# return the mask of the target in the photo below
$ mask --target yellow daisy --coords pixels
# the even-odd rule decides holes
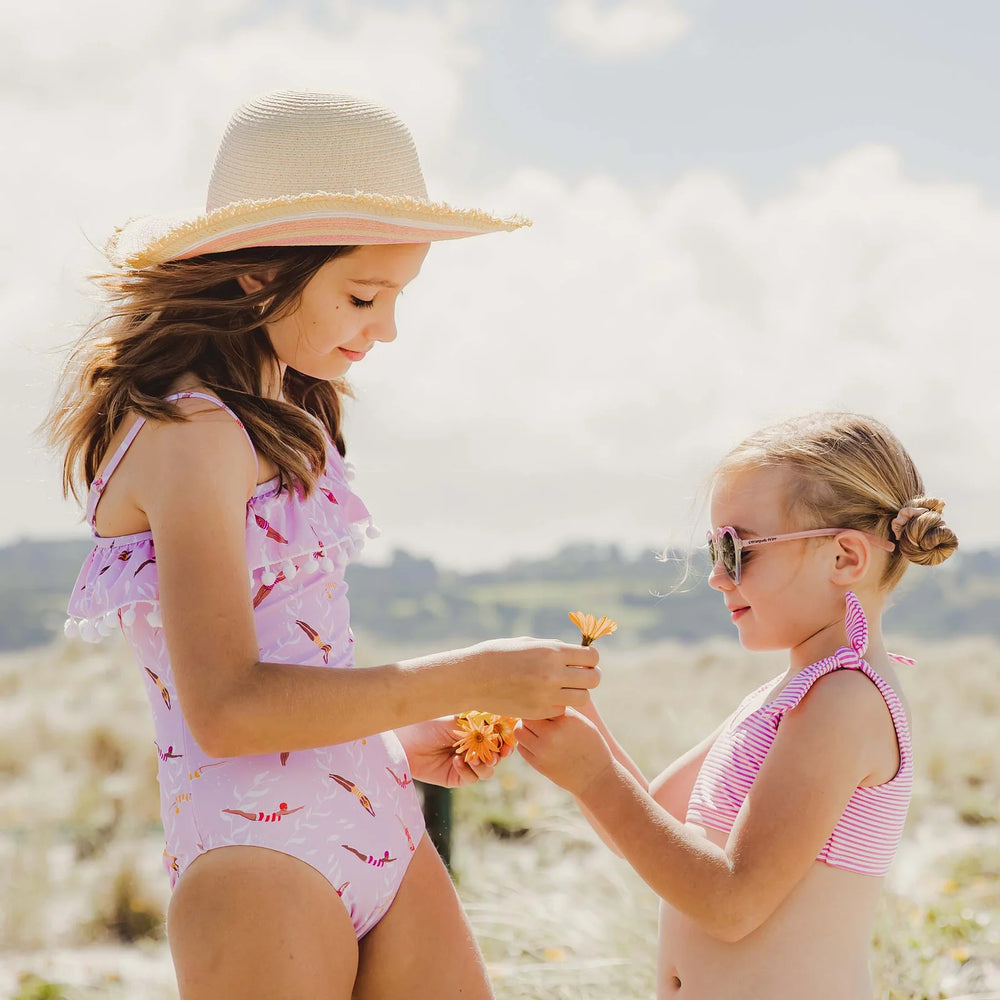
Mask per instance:
[[[569,619],[580,629],[582,645],[588,646],[601,637],[615,632],[619,626],[615,621],[603,615],[599,620],[593,615],[580,612],[569,612]]]

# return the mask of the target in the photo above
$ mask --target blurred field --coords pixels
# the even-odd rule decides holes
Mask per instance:
[[[0,994],[24,1000],[109,997],[177,998],[161,926],[169,890],[162,869],[152,733],[141,682],[120,641],[96,647],[62,642],[45,649],[0,657]],[[1000,766],[996,737],[1000,705],[1000,641],[984,639],[945,643],[895,641],[895,647],[920,659],[904,676],[914,719],[917,777],[913,810],[880,916],[872,963],[881,998],[923,1000],[1000,994]],[[648,1000],[653,994],[656,900],[640,881],[599,843],[566,798],[514,757],[496,779],[456,795],[455,877],[489,964],[499,999]],[[745,654],[732,641],[630,648],[617,636],[601,640],[604,680],[598,698],[605,715],[647,774],[663,766],[728,714],[740,694],[780,671],[780,659]],[[363,663],[418,651],[379,649],[361,635],[357,646]]]

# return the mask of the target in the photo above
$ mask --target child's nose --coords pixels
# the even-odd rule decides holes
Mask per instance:
[[[720,592],[726,592],[733,589],[735,585],[726,571],[720,558],[713,566],[708,581],[710,586]]]

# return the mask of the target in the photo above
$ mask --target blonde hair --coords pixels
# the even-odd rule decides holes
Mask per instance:
[[[843,527],[861,530],[894,543],[879,585],[890,591],[901,580],[908,562],[931,566],[946,560],[958,546],[958,539],[942,518],[943,500],[925,494],[924,484],[909,454],[888,428],[875,419],[853,413],[819,412],[796,418],[757,431],[731,450],[716,467],[713,480],[729,473],[765,467],[788,469],[792,485],[787,499],[788,513],[802,522],[801,527]],[[905,508],[917,508],[911,515],[902,514]],[[897,520],[898,538],[892,525]]]
[[[325,263],[353,251],[355,247],[256,248],[169,262],[134,271],[118,271],[95,278],[108,295],[106,312],[79,339],[65,364],[56,401],[43,427],[51,447],[63,449],[63,492],[80,498],[94,478],[110,442],[128,412],[167,421],[187,419],[175,404],[164,401],[179,377],[190,374],[237,413],[259,453],[277,466],[283,488],[299,487],[309,494],[325,464],[327,434],[343,456],[346,450],[342,432],[341,398],[351,393],[345,382],[316,379],[286,367],[282,385],[283,400],[268,398],[263,391],[266,375],[279,372],[279,363],[266,332],[265,322],[294,311],[306,284]],[[263,290],[245,294],[236,279],[247,273],[267,278]]]

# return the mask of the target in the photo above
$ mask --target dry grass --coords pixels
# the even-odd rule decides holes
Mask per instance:
[[[0,993],[29,1000],[142,997],[165,1000],[175,997],[168,954],[159,934],[169,891],[161,870],[153,737],[141,682],[121,643],[95,647],[63,642],[43,651],[0,658]],[[872,966],[881,998],[936,1000],[1000,993],[1000,855],[996,804],[1000,801],[1000,767],[994,735],[1000,708],[1000,643],[972,640],[953,643],[896,643],[921,662],[903,675],[914,718],[918,775],[911,817],[879,916]],[[605,850],[564,795],[514,757],[494,780],[456,795],[455,876],[495,982],[498,999],[646,1000],[652,996],[657,901],[628,867]],[[651,774],[698,739],[730,711],[737,696],[781,670],[780,657],[747,656],[734,643],[715,641],[688,648],[669,644],[631,650],[614,637],[601,641],[605,671],[599,699],[603,712],[643,768]],[[369,663],[417,651],[376,649],[362,640],[358,649]],[[93,939],[110,935],[137,943],[96,946]]]

